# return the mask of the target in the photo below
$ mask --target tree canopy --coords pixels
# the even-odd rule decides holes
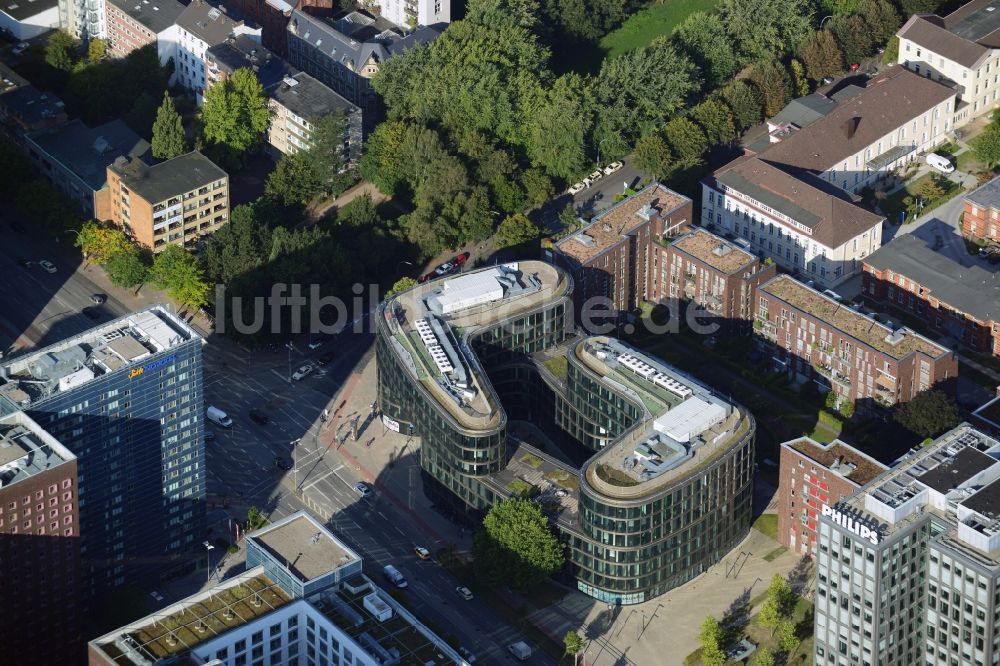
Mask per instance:
[[[522,591],[543,581],[562,567],[564,560],[563,548],[554,534],[547,519],[542,513],[539,505],[528,499],[515,498],[499,502],[492,507],[483,521],[483,527],[475,536],[473,544],[474,567],[478,578],[485,584],[495,587],[506,586]]]
[[[158,288],[166,289],[169,295],[183,305],[199,308],[207,304],[210,286],[205,277],[204,272],[194,255],[178,245],[169,245],[155,257],[148,276]]]
[[[738,68],[738,62],[731,38],[726,32],[726,28],[718,14],[702,12],[694,12],[677,27],[673,35],[673,41],[683,53],[696,63],[705,76],[706,83],[714,87],[724,84]]]
[[[795,49],[811,32],[813,17],[812,4],[807,0],[722,0],[718,7],[719,17],[745,63],[770,58]]]
[[[911,432],[923,438],[934,437],[957,425],[960,421],[958,410],[953,400],[946,394],[940,390],[930,389],[918,393],[909,401],[898,405],[894,414],[895,421]]]
[[[206,90],[201,110],[202,132],[207,141],[226,146],[237,153],[241,153],[258,144],[267,128],[270,117],[263,88],[252,69],[240,68],[224,81],[216,84]]]
[[[536,224],[523,213],[517,213],[505,218],[500,224],[496,232],[497,247],[502,248],[516,246],[539,237],[541,231]]]
[[[161,159],[171,159],[187,152],[185,135],[181,118],[168,91],[164,91],[162,105],[157,109],[156,118],[152,127],[152,133],[151,150],[154,157]]]
[[[75,240],[75,245],[81,249],[88,261],[100,265],[105,265],[112,256],[127,249],[131,244],[121,229],[95,221],[89,221],[84,223]]]

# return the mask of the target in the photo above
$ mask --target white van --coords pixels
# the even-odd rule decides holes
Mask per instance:
[[[933,168],[943,173],[948,174],[952,173],[956,169],[947,158],[941,155],[934,153],[926,155],[926,163]]]
[[[403,575],[392,565],[386,565],[383,570],[385,577],[398,588],[404,588],[408,587],[408,583]]]
[[[208,420],[220,426],[227,428],[232,428],[232,419],[222,410],[216,407],[209,405],[206,410],[206,416]]]

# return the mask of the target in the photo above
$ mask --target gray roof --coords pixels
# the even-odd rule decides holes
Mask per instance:
[[[791,100],[770,122],[780,124],[791,123],[801,128],[806,126],[826,115],[836,107],[835,101],[819,93],[813,93],[807,96]]]
[[[192,0],[191,4],[184,8],[176,21],[177,25],[210,45],[222,43],[233,32],[235,28],[245,23],[243,17],[236,14],[220,5],[216,6],[202,0]]]
[[[121,176],[123,182],[134,192],[152,204],[155,204],[211,183],[221,178],[227,177],[227,173],[212,162],[198,151],[194,151],[149,167],[139,160],[117,160],[111,165],[111,169]]]
[[[95,191],[101,189],[106,183],[106,168],[121,156],[147,158],[150,145],[130,129],[122,120],[118,119],[94,128],[89,128],[80,119],[75,119],[60,128],[29,135],[31,141],[89,185]]]
[[[221,70],[229,74],[240,68],[252,68],[264,89],[269,90],[278,85],[283,77],[295,71],[291,66],[249,36],[243,34],[227,38],[221,43],[207,48],[206,59],[216,62]]]
[[[352,67],[359,67],[372,58],[381,63],[394,53],[400,53],[418,44],[428,43],[437,38],[446,26],[442,24],[422,26],[404,35],[402,29],[380,17],[376,18],[360,12],[351,12],[335,21],[315,17],[295,9],[289,22],[288,30],[342,65],[352,63]]]
[[[966,200],[978,206],[989,208],[1000,209],[1000,177],[996,177],[978,188],[966,196]]]
[[[155,34],[162,32],[176,23],[185,6],[176,0],[107,0],[113,5],[134,20],[148,29]]]
[[[59,0],[4,0],[0,5],[0,10],[15,20],[19,22],[39,14],[56,6]]]
[[[348,114],[359,108],[316,79],[303,72],[286,79],[271,93],[271,97],[290,111],[300,117],[308,119],[317,118],[335,112],[341,112]],[[289,84],[294,81],[294,85]]]
[[[973,316],[982,321],[1000,320],[1000,273],[989,271],[977,265],[965,266],[931,249],[925,241],[911,234],[905,234],[896,238],[866,258],[863,262],[879,270],[889,270],[904,276],[928,289],[931,296],[955,309]]]
[[[43,93],[32,85],[25,85],[14,89],[0,95],[0,107],[5,108],[10,115],[16,117],[30,126],[45,120],[61,116],[65,117],[66,112],[62,100],[50,92]]]

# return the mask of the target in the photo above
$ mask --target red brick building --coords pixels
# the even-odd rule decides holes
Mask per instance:
[[[962,224],[963,235],[972,238],[989,240],[1000,244],[1000,177],[996,177],[983,185],[965,197],[964,204],[964,214]]]
[[[229,9],[234,10],[251,19],[261,27],[261,41],[264,47],[283,58],[287,57],[287,27],[293,10],[296,4],[295,0],[286,1],[282,0],[225,0],[224,5]],[[315,2],[303,2],[304,6]]]
[[[979,352],[1000,356],[1000,273],[987,270],[977,265],[965,266],[932,249],[922,240],[909,233],[894,240],[864,260],[863,272],[863,293],[870,298],[915,315],[936,331],[960,341],[968,347]]]
[[[778,540],[783,546],[798,553],[811,553],[815,550],[817,517],[821,514],[823,505],[832,506],[844,497],[872,480],[888,468],[838,439],[825,445],[806,437],[781,444],[779,467],[779,485],[777,497],[778,513]]]
[[[4,583],[0,601],[0,626],[4,626],[4,663],[57,664],[80,664],[84,654],[79,610],[80,594],[80,567],[77,480],[77,458],[22,411],[0,417],[0,560],[4,568]]]
[[[877,411],[877,406],[888,407],[908,401],[920,391],[933,387],[951,391],[958,372],[957,358],[954,352],[904,327],[895,330],[785,275],[780,275],[757,288],[754,329],[763,345],[769,349],[773,363],[794,378],[803,381],[811,380],[850,401],[861,411]]]
[[[559,264],[573,274],[574,291],[578,312],[582,313],[585,303],[594,298],[609,298],[609,319],[615,320],[639,308],[644,301],[653,299],[655,258],[660,254],[659,244],[688,230],[692,217],[692,201],[659,183],[654,183],[598,215],[583,229],[558,241],[552,248],[546,250],[546,259]]]
[[[763,262],[755,255],[745,249],[740,241],[729,241],[702,229],[695,229],[678,237],[667,245],[655,244],[652,283],[648,299],[659,303],[667,299],[678,299],[696,304],[705,309],[707,315],[723,319],[723,330],[730,333],[749,331],[749,323],[753,316],[754,292],[757,286],[776,275],[776,267],[773,261]]]
[[[105,17],[107,28],[108,52],[112,57],[123,58],[133,51],[150,44],[155,45],[157,41],[157,35],[173,26],[185,6],[176,0],[153,0],[146,2],[131,0],[108,0],[105,4]]]

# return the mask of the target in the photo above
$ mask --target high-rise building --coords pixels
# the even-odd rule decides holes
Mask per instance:
[[[0,557],[4,570],[3,592],[0,596],[0,621],[5,651],[13,664],[78,664],[83,654],[80,615],[79,527],[77,493],[77,457],[24,412],[14,411],[0,418]],[[53,630],[57,626],[59,638],[53,639]]]
[[[184,561],[205,531],[204,497],[205,493],[201,336],[162,306],[155,306],[109,322],[35,352],[12,359],[0,366],[0,394],[16,404],[77,456],[83,594],[87,599],[112,587],[128,584],[149,585]]]
[[[837,504],[823,507],[818,527],[814,662],[819,666],[834,665],[907,666],[918,664],[981,666],[1000,662],[1000,442],[965,423],[906,456],[892,468]]]

